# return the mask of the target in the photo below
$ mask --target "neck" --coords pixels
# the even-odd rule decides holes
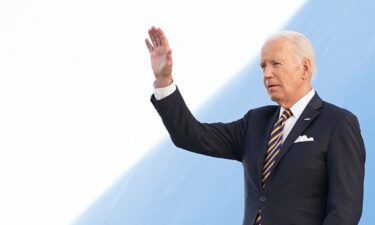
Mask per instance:
[[[278,102],[279,105],[285,109],[289,109],[302,98],[309,93],[312,89],[311,85],[310,87],[306,88],[298,93],[295,94],[288,99],[287,100]]]

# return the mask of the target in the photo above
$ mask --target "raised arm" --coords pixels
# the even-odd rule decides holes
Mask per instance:
[[[241,152],[242,142],[247,122],[247,116],[231,123],[214,123],[208,124],[197,121],[186,105],[178,89],[163,99],[158,99],[152,94],[151,101],[161,117],[175,145],[181,148],[198,153],[211,156],[230,159],[241,160]],[[152,27],[148,32],[150,37],[145,42],[150,54],[151,63],[155,78],[155,87],[160,88],[168,86],[173,82],[172,75],[172,51],[169,46],[168,41],[163,31],[159,28]]]

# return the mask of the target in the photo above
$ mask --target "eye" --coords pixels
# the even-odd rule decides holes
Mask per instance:
[[[265,63],[261,63],[260,66],[262,70],[264,70],[266,66]]]
[[[277,61],[273,61],[272,64],[274,67],[278,67],[282,65],[281,63]]]

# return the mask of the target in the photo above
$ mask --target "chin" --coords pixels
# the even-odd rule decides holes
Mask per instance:
[[[275,102],[278,103],[280,100],[280,96],[278,96],[274,94],[269,94],[270,99]]]

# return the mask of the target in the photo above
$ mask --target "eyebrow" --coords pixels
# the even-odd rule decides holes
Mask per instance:
[[[278,63],[284,62],[280,59],[274,59],[270,60],[271,63],[280,62]],[[267,62],[263,61],[258,64],[261,66],[262,66]]]

